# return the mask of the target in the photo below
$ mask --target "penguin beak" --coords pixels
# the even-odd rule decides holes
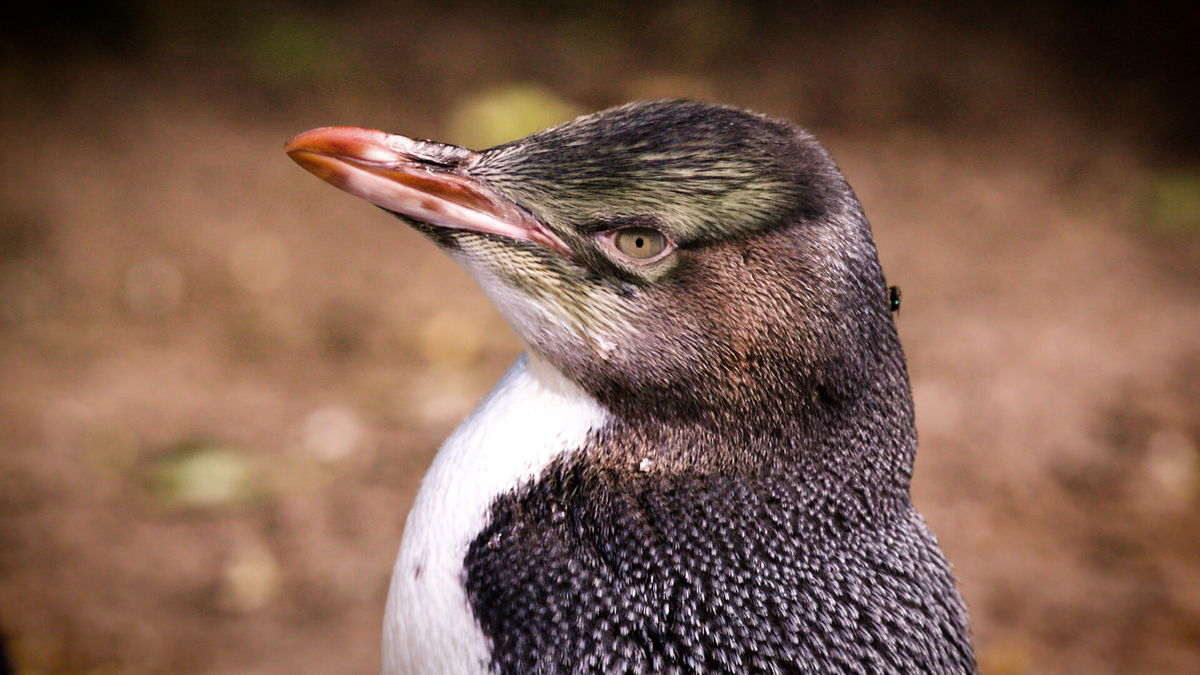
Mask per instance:
[[[529,212],[462,170],[462,164],[477,153],[465,148],[419,140],[374,130],[351,127],[324,127],[301,133],[286,144],[285,151],[293,160],[318,177],[358,197],[394,213],[438,227],[471,231],[537,243],[569,258],[572,250],[554,233]]]

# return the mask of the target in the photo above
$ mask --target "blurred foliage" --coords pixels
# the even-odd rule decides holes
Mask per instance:
[[[1149,217],[1148,221],[1153,232],[1167,236],[1191,236],[1200,235],[1200,170],[1187,170],[1161,173],[1150,178],[1147,198]]]
[[[260,479],[245,453],[234,447],[202,441],[193,440],[178,443],[152,462],[146,484],[148,491],[163,506],[177,508],[209,508],[239,505],[251,501],[262,493],[262,485]]]
[[[252,613],[263,609],[278,596],[282,582],[282,573],[278,562],[270,549],[259,543],[246,543],[234,547],[222,569],[219,593],[221,605],[233,611],[243,613]]]
[[[708,63],[716,59],[723,53],[745,43],[753,36],[754,11],[753,3],[735,2],[728,0],[679,0],[664,6],[659,16],[663,35],[674,52],[683,55],[695,65]]]
[[[1195,86],[1195,34],[1200,22],[1195,8],[1185,4],[1146,11],[1134,3],[963,3],[923,11],[918,3],[898,3],[884,10],[866,2],[681,0],[655,5],[627,2],[447,0],[435,6],[367,0],[318,3],[307,0],[250,0],[240,3],[210,3],[197,0],[157,3],[146,0],[104,0],[67,11],[52,5],[12,2],[0,10],[0,52],[5,62],[59,64],[75,59],[116,57],[171,64],[170,69],[206,64],[242,73],[244,84],[269,100],[275,88],[331,96],[351,83],[356,92],[377,91],[389,98],[417,96],[443,104],[467,91],[490,90],[507,80],[540,82],[577,97],[596,83],[643,78],[655,72],[687,77],[710,77],[721,71],[734,81],[765,67],[810,84],[823,69],[845,67],[856,48],[879,53],[870,65],[851,68],[861,80],[830,83],[843,89],[891,87],[912,98],[922,124],[946,123],[961,105],[959,89],[947,85],[957,71],[975,67],[938,51],[940,43],[1003,34],[1024,44],[1033,56],[1072,72],[1078,86],[1068,94],[1097,118],[1153,143],[1174,162],[1200,154],[1200,91]],[[915,29],[897,32],[894,44],[863,44],[845,49],[822,36],[872,30],[871,22],[887,15]],[[901,71],[906,55],[927,46],[937,64],[934,75],[910,73],[911,82],[897,82],[889,75]],[[512,26],[535,21],[538,34],[510,33]],[[1156,117],[1152,125],[1124,125],[1132,115]],[[505,134],[480,131],[477,135],[490,141]],[[606,91],[606,103],[622,97],[621,91]],[[852,107],[857,102],[852,91],[841,91]],[[1006,96],[1003,86],[991,94]]]
[[[487,148],[522,137],[531,133],[570,120],[585,111],[538,85],[525,83],[508,85],[485,91],[469,98],[456,107],[449,129],[450,142],[477,149]]]
[[[301,13],[290,13],[281,15],[271,15],[252,26],[247,33],[243,48],[246,59],[265,80],[288,83],[326,79],[346,73],[350,60],[346,51],[340,47],[337,35],[326,22]]]
[[[1009,638],[981,646],[976,655],[980,672],[990,675],[1021,675],[1034,672],[1032,667],[1035,660],[1031,646],[1027,640]]]

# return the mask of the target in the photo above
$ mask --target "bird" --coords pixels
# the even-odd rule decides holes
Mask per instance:
[[[917,441],[911,388],[888,289],[864,209],[829,153],[812,134],[788,121],[721,104],[687,100],[639,101],[596,112],[482,151],[363,128],[325,127],[299,134],[285,146],[290,157],[318,177],[389,212],[419,231],[469,272],[514,330],[525,349],[501,380],[437,451],[407,519],[384,614],[382,671],[390,674],[777,673],[976,673],[968,615],[950,566],[909,494]]]

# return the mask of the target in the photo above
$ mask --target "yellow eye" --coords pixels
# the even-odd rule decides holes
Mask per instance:
[[[642,260],[654,257],[662,252],[667,246],[667,238],[660,232],[653,229],[641,227],[629,227],[615,231],[612,241],[616,249],[630,258]]]

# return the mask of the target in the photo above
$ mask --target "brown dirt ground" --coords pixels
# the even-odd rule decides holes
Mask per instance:
[[[858,29],[856,49],[840,48],[834,35],[790,45],[734,71],[702,55],[672,71],[668,61],[630,57],[595,65],[594,78],[580,82],[577,52],[519,16],[496,33],[472,17],[409,16],[429,35],[465,35],[466,66],[385,41],[390,24],[352,15],[335,27],[403,76],[387,87],[371,76],[270,89],[245,72],[209,62],[78,60],[50,67],[28,62],[2,71],[0,227],[0,624],[20,673],[226,673],[373,672],[387,580],[414,490],[438,443],[512,360],[518,344],[469,279],[419,237],[296,168],[279,149],[292,133],[321,124],[353,123],[444,138],[458,95],[493,83],[535,78],[586,108],[646,95],[697,93],[813,124],[866,204],[889,277],[905,291],[899,324],[909,357],[921,439],[914,494],[955,566],[971,609],[981,666],[988,673],[1188,673],[1200,662],[1200,252],[1195,234],[1152,234],[1146,191],[1161,171],[1135,133],[1115,133],[1078,110],[1059,71],[1019,45],[990,35],[943,36],[935,22],[881,20]],[[197,448],[231,460],[245,487],[209,506],[180,506],[161,476]],[[930,99],[942,106],[937,124],[913,117]],[[918,95],[894,82],[928,83]]]

